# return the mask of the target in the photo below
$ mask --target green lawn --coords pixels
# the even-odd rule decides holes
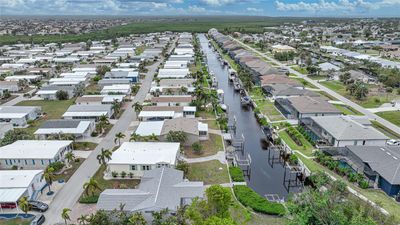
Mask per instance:
[[[339,81],[323,81],[319,83],[338,93],[344,96],[345,94],[346,96],[346,88],[344,84]]]
[[[192,163],[188,164],[189,166],[189,170],[187,176],[187,178],[191,181],[202,181],[206,184],[216,184],[229,183],[229,176],[227,168],[225,164],[223,164],[216,160],[212,160],[212,161],[203,162],[199,163]]]
[[[4,219],[0,219],[0,225],[30,225],[30,223],[31,219],[10,219],[8,220]]]
[[[71,162],[72,167],[64,171],[62,174],[56,175],[56,180],[63,180],[68,181],[70,178],[80,166],[84,161],[85,159],[80,158],[79,161],[76,162],[76,161]]]
[[[39,119],[34,121],[28,128],[24,128],[30,133],[33,134],[41,125],[44,121],[52,119],[61,119],[62,116],[68,108],[68,107],[74,103],[75,99],[76,98],[71,98],[73,99],[60,101],[56,100],[31,100],[23,101],[18,103],[17,106],[40,106],[42,109],[42,113],[46,113],[43,117]]]
[[[287,119],[275,108],[274,104],[267,99],[263,99],[261,100],[256,100],[255,102],[259,110],[272,121],[279,121]]]
[[[89,142],[74,142],[73,145],[73,149],[76,150],[94,150],[97,146],[98,144],[97,143]]]
[[[380,112],[376,113],[377,115],[394,124],[398,126],[400,126],[400,111],[389,111],[385,112]]]
[[[208,128],[210,129],[219,130],[220,128],[216,120],[207,120],[202,122],[206,122],[208,124]]]
[[[200,141],[200,142],[203,147],[201,154],[193,152],[192,147],[190,146],[186,146],[184,147],[185,155],[186,157],[191,158],[205,157],[206,156],[215,155],[218,151],[222,151],[223,149],[222,138],[220,135],[214,134],[209,134],[209,139],[204,141]]]
[[[292,77],[290,77],[290,79],[299,81],[300,83],[304,85],[304,87],[308,88],[317,89],[319,88],[309,82],[302,78]]]
[[[380,123],[376,121],[371,121],[373,127],[375,128],[387,136],[393,139],[400,139],[400,134],[397,133],[391,130]]]
[[[312,152],[314,148],[303,136],[300,139],[303,145],[301,146],[297,145],[285,130],[284,130],[280,132],[279,131],[279,135],[286,144],[293,150],[298,150],[304,154],[308,156],[312,156]]]
[[[315,80],[323,80],[327,79],[327,76],[319,75],[316,75],[312,76],[308,76],[308,78]]]
[[[261,87],[254,87],[250,90],[250,94],[249,92],[251,98],[254,100],[261,99],[265,99],[265,96],[264,95]]]
[[[324,91],[319,91],[318,93],[322,96],[323,96],[329,99],[330,100],[336,101],[339,99],[337,99],[331,95]]]
[[[297,66],[293,66],[292,69],[302,74],[308,74],[308,70],[307,72],[306,68],[301,67]]]
[[[216,119],[214,111],[207,111],[201,110],[203,111],[197,111],[196,113],[196,117],[202,117],[204,119]]]
[[[365,115],[360,112],[349,106],[345,105],[332,104],[338,109],[341,110],[344,115]]]

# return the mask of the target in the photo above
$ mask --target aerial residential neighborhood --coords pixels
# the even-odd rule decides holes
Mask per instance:
[[[400,225],[400,4],[395,1],[361,2],[350,1],[304,2],[293,0],[271,2],[263,1],[119,1],[6,1],[0,5],[0,225],[80,224],[85,225],[161,225],[267,225],[271,224],[328,225]]]

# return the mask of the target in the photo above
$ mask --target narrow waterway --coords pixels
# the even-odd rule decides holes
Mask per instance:
[[[247,185],[264,197],[267,194],[275,194],[282,198],[282,197],[286,198],[288,192],[284,185],[283,186],[284,169],[282,165],[276,162],[272,167],[268,160],[268,150],[263,149],[261,140],[265,137],[259,125],[254,116],[253,110],[244,108],[240,105],[240,94],[234,90],[233,85],[229,84],[227,67],[222,66],[217,57],[217,53],[212,50],[208,45],[209,42],[204,34],[199,34],[199,38],[202,50],[207,57],[208,66],[210,71],[214,73],[218,82],[218,88],[224,90],[224,103],[228,106],[230,117],[236,116],[236,132],[237,136],[243,135],[245,139],[245,150],[244,155],[250,154],[251,160],[251,170],[250,179],[247,179]],[[295,190],[293,187],[290,192]],[[270,154],[274,154],[272,150]]]

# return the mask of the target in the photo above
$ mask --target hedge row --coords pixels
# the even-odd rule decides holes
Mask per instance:
[[[97,203],[99,196],[100,195],[92,195],[94,196],[90,195],[92,196],[83,196],[79,199],[79,203],[86,204],[93,204]]]
[[[235,195],[237,198],[244,206],[252,208],[254,211],[271,215],[283,215],[287,212],[286,211],[284,207],[281,203],[273,202],[271,202],[261,196],[248,187],[244,185],[235,185],[233,188]]]
[[[244,180],[244,175],[242,170],[238,167],[236,167],[230,166],[229,168],[229,172],[231,177],[234,182],[243,182]]]

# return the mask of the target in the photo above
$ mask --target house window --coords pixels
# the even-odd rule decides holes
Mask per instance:
[[[136,165],[131,165],[131,170],[136,170]]]
[[[150,165],[143,165],[142,168],[143,171],[148,170],[150,170],[150,168],[151,170]]]
[[[25,161],[25,165],[28,165],[27,160],[23,160]]]
[[[32,164],[35,165],[35,161],[36,160],[32,159]]]

